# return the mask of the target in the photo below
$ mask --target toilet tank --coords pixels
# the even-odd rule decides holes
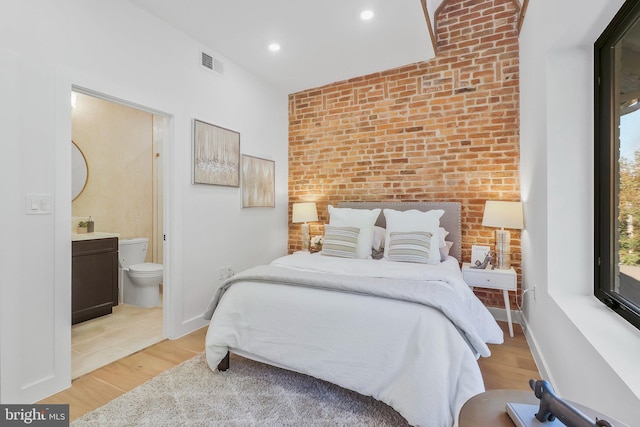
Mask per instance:
[[[132,239],[119,240],[119,250],[118,255],[120,267],[127,268],[132,265],[144,263],[148,245],[148,238],[136,238]]]

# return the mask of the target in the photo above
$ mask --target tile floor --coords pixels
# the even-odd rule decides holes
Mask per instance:
[[[152,345],[164,339],[162,327],[162,307],[142,308],[124,304],[120,304],[114,308],[112,314],[87,321],[72,326],[72,379],[76,378],[114,361]]]

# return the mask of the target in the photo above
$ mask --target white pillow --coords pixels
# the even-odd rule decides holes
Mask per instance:
[[[411,232],[422,231],[432,233],[429,251],[429,264],[438,264],[441,259],[439,248],[440,238],[439,227],[440,229],[440,218],[444,214],[444,210],[431,210],[426,212],[422,212],[414,209],[405,211],[398,211],[391,209],[384,209],[384,213],[386,220],[386,233],[385,240],[389,243],[391,232]],[[384,257],[388,259],[388,249],[386,246],[384,252]]]
[[[370,209],[336,208],[329,204],[328,208],[330,219],[329,224],[333,226],[346,227],[356,227],[360,229],[357,248],[357,258],[364,259],[370,259],[373,241],[373,231],[374,225],[380,213],[381,209]]]
[[[446,246],[445,238],[449,233],[445,228],[441,227],[439,227],[439,236],[440,238],[439,247],[442,248]]]
[[[374,226],[374,235],[373,239],[372,248],[376,251],[380,251],[385,245],[385,240],[386,230],[383,228],[378,226]]]
[[[446,241],[444,246],[439,248],[440,253],[441,257],[441,261],[445,261],[448,257],[451,249],[453,245],[453,242],[447,241]]]

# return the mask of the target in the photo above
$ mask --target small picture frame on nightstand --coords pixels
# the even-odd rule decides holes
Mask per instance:
[[[490,251],[490,246],[472,245],[472,249],[471,264],[473,266],[481,264],[484,260],[486,256]]]

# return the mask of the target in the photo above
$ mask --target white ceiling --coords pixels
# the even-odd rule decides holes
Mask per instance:
[[[290,93],[354,77],[431,59],[434,55],[425,15],[420,0],[221,0],[129,0],[133,3],[195,39],[206,48],[230,60],[263,79]],[[369,21],[360,20],[360,13],[366,9],[372,10],[376,15]],[[282,49],[275,54],[266,48],[272,42],[280,43]],[[443,0],[428,0],[429,14],[433,4],[438,4]]]

